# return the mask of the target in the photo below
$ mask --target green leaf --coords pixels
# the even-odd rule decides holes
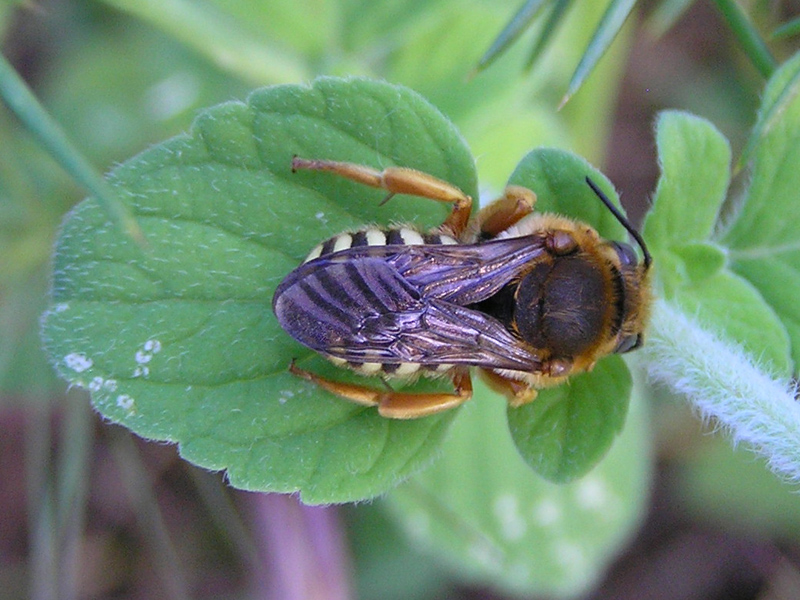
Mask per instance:
[[[645,221],[644,235],[654,254],[664,297],[676,300],[690,314],[697,314],[703,322],[741,344],[757,359],[770,363],[776,372],[787,373],[791,368],[786,331],[774,312],[753,286],[729,270],[726,247],[710,241],[719,220],[719,213],[725,199],[730,179],[730,144],[708,121],[684,113],[671,111],[660,114],[657,123],[657,147],[662,173],[658,184],[653,206]]]
[[[702,279],[693,281],[676,291],[675,298],[686,313],[698,316],[702,323],[723,336],[741,343],[754,358],[774,374],[790,375],[792,370],[789,338],[786,330],[773,309],[763,299],[756,288],[744,278],[724,268]]]
[[[795,17],[779,26],[775,29],[770,37],[773,40],[778,40],[784,38],[792,37],[800,33],[800,17]]]
[[[582,374],[571,379],[568,385],[540,392],[535,401],[516,409],[508,408],[509,429],[516,445],[524,460],[541,476],[556,483],[566,483],[583,476],[603,457],[624,425],[632,383],[629,371],[619,356],[613,356],[602,359],[590,374]]]
[[[291,156],[347,160],[379,167],[396,164],[423,169],[476,195],[474,163],[458,132],[436,109],[410,90],[368,80],[325,78],[309,86],[277,86],[257,91],[244,103],[228,103],[203,112],[188,134],[168,140],[117,168],[110,182],[125,194],[150,243],[145,252],[118,234],[93,199],[85,200],[68,216],[57,244],[51,304],[44,321],[44,335],[50,356],[60,374],[73,384],[89,389],[95,406],[107,419],[121,423],[144,437],[177,442],[184,457],[206,468],[227,469],[232,485],[248,489],[300,493],[306,503],[351,501],[378,495],[429,461],[454,413],[408,422],[381,419],[375,411],[338,399],[287,373],[290,359],[310,356],[280,329],[270,310],[274,287],[322,239],[368,222],[415,221],[425,228],[440,224],[448,208],[425,199],[398,196],[386,207],[378,206],[385,193],[324,173],[290,173]],[[309,367],[334,378],[344,374],[320,359]]]
[[[648,32],[653,38],[661,38],[674,24],[678,22],[695,0],[661,0],[648,16],[645,25]]]
[[[661,174],[656,191],[652,209],[647,215],[643,234],[651,248],[657,250],[708,240],[713,231],[729,185],[731,152],[729,142],[711,123],[699,117],[676,111],[666,111],[659,114],[656,127],[656,138]]]
[[[388,495],[389,506],[412,538],[467,576],[518,595],[555,597],[576,596],[593,585],[635,528],[646,502],[651,456],[644,404],[640,398],[633,402],[627,424],[611,451],[588,476],[568,485],[553,484],[533,475],[507,436],[505,402],[488,392],[483,382],[476,381],[476,400],[465,405],[442,447],[442,456],[434,465]]]
[[[526,62],[526,68],[531,68],[540,57],[559,28],[559,26],[563,21],[568,8],[571,4],[573,0],[554,0],[548,16],[539,33]]]
[[[0,54],[0,95],[26,127],[65,171],[88,190],[96,195],[104,208],[122,231],[140,244],[144,242],[140,226],[130,214],[121,200],[100,176],[96,173],[87,159],[74,146],[71,141],[38,101],[26,84],[9,63]]]
[[[796,365],[800,359],[800,304],[796,301],[800,294],[800,244],[797,225],[800,220],[800,203],[796,202],[800,185],[800,117],[800,96],[794,94],[789,102],[784,102],[780,114],[774,115],[770,108],[781,98],[785,98],[785,89],[792,84],[800,67],[799,53],[778,69],[765,90],[760,120],[768,118],[772,126],[764,130],[753,152],[751,182],[739,210],[729,228],[720,239],[728,246],[731,268],[751,282],[775,311],[789,332],[792,344],[792,357]]]
[[[533,190],[537,195],[536,211],[562,214],[587,223],[594,228],[606,239],[625,239],[626,233],[624,229],[594,193],[586,182],[586,176],[590,177],[606,194],[619,207],[619,199],[611,184],[605,176],[583,158],[563,150],[550,148],[537,148],[525,156],[520,162],[509,179],[509,184],[520,185]]]
[[[726,264],[727,258],[723,249],[711,243],[705,242],[696,242],[673,247],[674,256],[681,261],[679,273],[682,277],[682,283],[692,285],[703,285],[708,279],[722,271]]]
[[[773,97],[765,97],[759,112],[758,118],[738,161],[738,166],[741,167],[751,160],[753,151],[761,140],[772,128],[776,121],[780,119],[785,109],[790,105],[800,92],[800,63],[793,61],[780,76],[782,86],[777,94]],[[777,84],[771,87],[775,90],[779,89]]]

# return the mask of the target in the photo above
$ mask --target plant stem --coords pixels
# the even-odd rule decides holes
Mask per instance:
[[[664,300],[654,302],[654,310],[650,335],[643,353],[651,380],[669,388],[674,392],[687,398],[700,412],[704,418],[714,420],[730,432],[735,443],[742,442],[766,458],[773,472],[791,481],[800,481],[800,404],[796,399],[796,389],[790,384],[776,380],[753,361],[751,357],[736,345],[723,340],[690,319],[677,308]]]

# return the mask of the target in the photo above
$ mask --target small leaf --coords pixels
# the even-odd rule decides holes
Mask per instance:
[[[712,234],[729,185],[731,152],[729,143],[711,123],[699,117],[676,111],[661,112],[657,121],[656,132],[658,155],[661,171],[652,209],[647,215],[643,234],[649,245],[655,250],[665,249],[689,243],[707,241]]]
[[[730,177],[730,148],[726,139],[708,121],[683,113],[670,111],[660,115],[657,124],[657,144],[662,172],[653,206],[645,221],[644,235],[653,250],[664,297],[677,300],[682,308],[744,346],[756,359],[769,363],[776,372],[787,373],[791,366],[786,332],[776,315],[753,286],[729,270],[726,249],[721,245],[709,241],[718,222],[720,209],[725,199]]]
[[[795,62],[790,74],[786,74],[781,77],[790,76],[776,97],[765,98],[759,112],[758,119],[738,160],[737,167],[741,168],[749,162],[755,149],[760,141],[772,128],[775,123],[782,115],[784,110],[790,105],[800,92],[800,63]],[[773,85],[771,89],[776,90],[778,85]]]
[[[67,217],[56,248],[51,305],[44,318],[45,345],[60,374],[75,385],[90,389],[94,405],[103,415],[145,437],[177,442],[184,457],[206,468],[227,469],[232,484],[245,489],[300,493],[308,503],[341,502],[367,498],[385,491],[429,461],[455,412],[409,422],[382,419],[375,411],[338,399],[287,373],[290,360],[311,355],[280,329],[270,309],[274,287],[320,240],[369,222],[414,221],[425,227],[441,224],[448,207],[424,199],[398,195],[386,208],[378,206],[385,193],[324,173],[291,173],[291,156],[348,160],[379,167],[397,164],[425,170],[476,194],[474,163],[458,132],[433,106],[407,89],[367,80],[326,78],[309,86],[277,86],[257,91],[244,103],[227,103],[202,113],[188,134],[167,141],[128,161],[113,172],[110,182],[125,194],[150,243],[146,253],[118,234],[93,199],[85,200]],[[310,368],[333,378],[349,375],[317,358]]]
[[[800,220],[800,204],[796,201],[800,186],[800,133],[800,95],[794,94],[770,120],[771,126],[764,129],[753,152],[751,183],[738,212],[720,241],[728,246],[731,268],[751,282],[775,311],[789,331],[792,343],[792,356],[796,365],[800,359],[800,304],[796,301],[800,294],[800,245],[797,224]],[[800,53],[796,55],[777,70],[765,89],[761,119],[773,114],[772,109],[780,99],[786,98],[785,91],[793,82],[800,67]]]
[[[535,191],[537,198],[536,211],[560,214],[588,223],[607,239],[625,239],[626,233],[624,229],[597,197],[585,181],[588,175],[619,207],[619,199],[611,184],[605,176],[581,157],[560,149],[538,148],[528,154],[522,159],[509,179],[509,184],[521,185]]]
[[[595,583],[617,551],[633,531],[644,508],[651,461],[644,404],[641,398],[633,402],[627,425],[606,457],[583,479],[564,485],[548,482],[533,474],[509,439],[506,427],[506,403],[489,392],[481,381],[476,381],[476,399],[465,406],[443,445],[441,458],[431,467],[388,495],[389,506],[412,538],[472,578],[524,597],[577,597]]]
[[[675,256],[681,260],[680,274],[685,275],[684,283],[696,285],[703,285],[710,278],[722,271],[726,264],[726,256],[724,250],[713,244],[705,242],[698,242],[678,246],[673,249]]]
[[[571,79],[566,93],[560,104],[562,106],[575,94],[603,56],[622,28],[635,4],[635,0],[611,0],[598,25]]]
[[[742,277],[725,269],[699,280],[694,280],[676,292],[675,298],[686,314],[695,315],[705,325],[720,335],[738,342],[763,366],[773,373],[788,376],[792,370],[789,338],[786,330],[773,309],[766,303],[755,287]]]
[[[509,429],[523,459],[541,476],[556,483],[566,483],[583,476],[603,457],[624,425],[632,383],[630,373],[619,356],[603,358],[590,374],[582,374],[571,379],[568,385],[541,391],[535,401],[516,409],[508,408]]]

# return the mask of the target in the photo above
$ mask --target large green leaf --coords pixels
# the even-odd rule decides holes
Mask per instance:
[[[121,165],[110,177],[146,234],[147,247],[143,250],[119,234],[93,199],[85,200],[68,216],[56,247],[51,305],[44,320],[44,335],[50,355],[60,373],[72,383],[90,390],[95,407],[106,417],[146,437],[177,442],[184,457],[207,468],[226,469],[231,482],[241,488],[287,492],[299,491],[306,502],[340,502],[370,497],[385,490],[429,461],[452,414],[404,423],[380,418],[376,412],[332,397],[286,372],[290,359],[310,356],[281,330],[271,312],[271,295],[276,285],[319,240],[364,223],[413,220],[425,227],[440,223],[448,208],[428,200],[399,196],[384,208],[377,206],[385,193],[322,173],[290,173],[291,156],[348,160],[379,167],[397,164],[423,169],[475,194],[474,161],[454,128],[436,109],[410,90],[367,80],[318,79],[312,86],[280,86],[257,91],[244,103],[228,103],[202,113],[188,134],[167,141]],[[324,373],[329,368],[320,361],[311,367]]]

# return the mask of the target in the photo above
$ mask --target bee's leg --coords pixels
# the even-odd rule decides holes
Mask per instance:
[[[472,397],[473,389],[470,374],[468,370],[454,372],[452,379],[454,387],[454,393],[429,393],[419,394],[396,392],[382,392],[378,412],[385,417],[399,419],[409,419],[423,417],[453,408],[467,401]]]
[[[510,185],[506,188],[503,196],[481,209],[476,218],[477,234],[479,239],[491,239],[501,232],[507,229],[532,212],[536,201],[535,193],[523,186]]]
[[[352,163],[324,160],[312,160],[295,157],[292,161],[292,171],[302,169],[328,171],[352,180],[372,187],[384,189],[390,192],[384,202],[396,194],[407,194],[453,204],[453,209],[441,227],[456,237],[460,237],[466,227],[471,213],[472,199],[458,188],[444,181],[426,173],[405,167],[389,167],[381,171],[365,166]]]
[[[453,375],[454,393],[431,393],[419,394],[398,392],[389,390],[377,390],[364,386],[333,381],[319,376],[299,368],[292,363],[289,371],[297,376],[312,382],[324,389],[347,400],[366,406],[378,406],[378,411],[383,417],[398,419],[411,419],[431,415],[458,406],[472,397],[472,384],[468,371],[457,372]]]
[[[493,390],[506,396],[509,403],[512,407],[519,407],[532,401],[538,396],[538,391],[527,382],[507,377],[488,369],[481,369],[481,374],[484,380]]]

